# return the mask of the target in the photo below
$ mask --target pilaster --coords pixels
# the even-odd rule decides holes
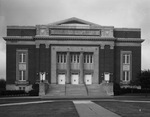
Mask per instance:
[[[49,53],[49,44],[45,44],[45,65],[46,69],[45,67],[46,73],[46,80],[50,81],[49,76],[50,76],[49,73],[49,68],[50,70],[49,66],[50,68],[49,63],[50,58]]]
[[[67,84],[71,83],[71,79],[70,72],[71,67],[70,64],[71,66],[70,59],[70,52],[67,52],[67,57],[66,55],[67,59],[67,71],[66,82]]]
[[[84,52],[80,52],[80,61],[79,59],[80,63],[80,76],[79,83],[82,84],[84,83],[84,71],[83,73],[84,66],[83,53]]]
[[[36,44],[36,50],[35,48],[36,54],[36,58],[35,56],[36,60],[36,80],[40,80],[39,74],[40,70],[39,72],[39,66],[40,58],[39,60],[40,54],[40,45],[38,44]]]

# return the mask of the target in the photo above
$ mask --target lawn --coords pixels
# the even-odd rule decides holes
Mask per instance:
[[[13,103],[28,102],[41,101],[43,101],[39,98],[32,98],[34,99],[30,98],[15,98],[17,99],[13,98],[9,98],[5,99],[6,98],[2,99],[0,97],[0,104],[4,104]]]
[[[13,106],[8,106],[0,107],[0,116],[3,117],[79,117],[79,116],[75,108],[74,104],[70,101],[61,101],[57,102],[54,102],[38,104],[32,104]]]
[[[131,103],[127,102],[118,102],[114,101],[116,102],[111,101],[113,102],[98,101],[94,101],[94,102],[103,107],[115,113],[117,113],[117,114],[122,116],[123,117],[150,117],[150,103],[138,103],[140,102],[133,103],[129,102]]]

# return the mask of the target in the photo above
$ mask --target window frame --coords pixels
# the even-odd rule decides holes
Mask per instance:
[[[123,83],[129,83],[132,79],[132,51],[121,51],[120,57],[121,55],[120,59],[121,57],[120,64],[120,79],[122,82]],[[125,70],[122,68],[126,65],[129,66],[129,70]],[[128,72],[129,74],[127,79],[127,73],[125,73],[126,74],[125,77],[126,78],[124,78],[124,72]]]

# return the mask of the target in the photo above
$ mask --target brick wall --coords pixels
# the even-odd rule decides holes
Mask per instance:
[[[6,68],[6,74],[7,84],[14,84],[14,83],[16,80],[16,49],[28,49],[28,69],[29,67],[28,72],[28,79],[30,83],[34,83],[36,79],[35,68],[35,46],[33,45],[8,45],[6,46],[7,50],[6,55],[7,59]]]
[[[140,38],[141,36],[141,32],[139,31],[114,31],[114,37],[119,38]]]
[[[114,77],[115,82],[119,83],[120,81],[120,57],[121,51],[131,51],[132,53],[132,68],[131,66],[132,70],[132,78],[133,80],[136,79],[137,75],[141,70],[141,47],[124,47],[118,46],[116,47],[115,48],[115,58],[114,56],[115,60],[114,62],[115,66]]]
[[[36,34],[36,29],[7,29],[7,36],[35,36]]]

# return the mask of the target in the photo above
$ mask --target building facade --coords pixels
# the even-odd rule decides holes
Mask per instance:
[[[27,26],[7,26],[7,36],[3,38],[6,42],[6,71],[7,89],[10,90],[19,90],[19,89],[28,91],[32,89],[32,84],[41,81],[46,81],[50,84],[65,85],[67,84],[76,85],[76,86],[82,84],[89,85],[100,84],[103,82],[114,82],[126,85],[132,80],[136,79],[137,74],[141,71],[141,44],[143,41],[141,38],[141,30],[136,28],[116,28],[113,26],[103,26],[80,19],[76,18],[71,18],[65,20],[45,25]]]

